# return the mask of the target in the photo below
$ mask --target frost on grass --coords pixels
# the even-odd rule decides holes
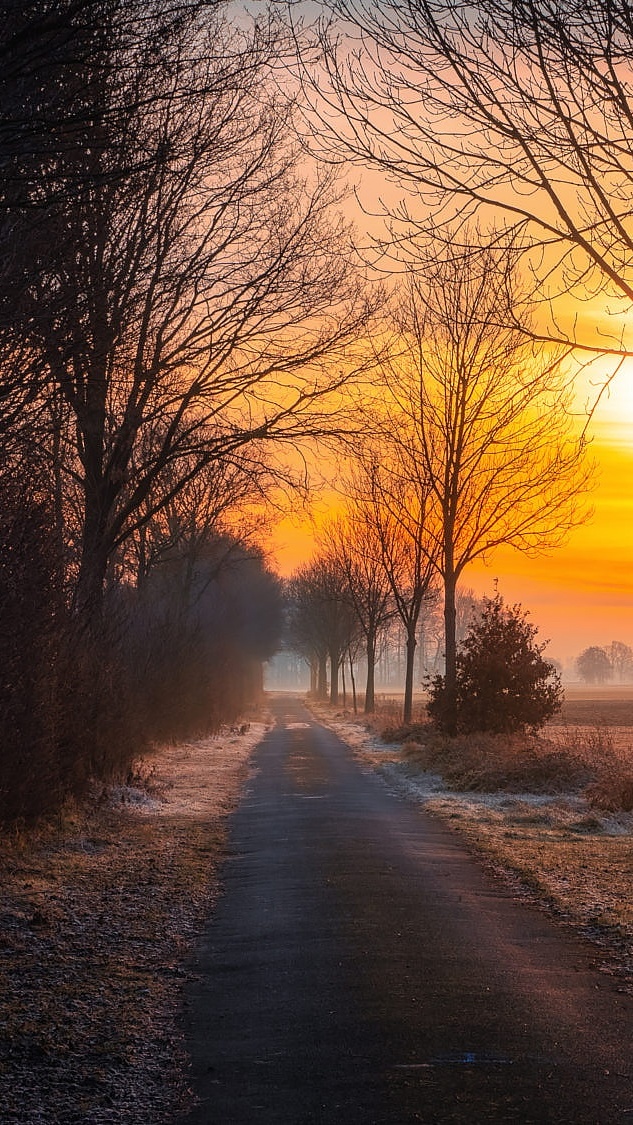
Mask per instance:
[[[139,767],[127,785],[96,792],[90,809],[31,840],[5,840],[0,851],[2,874],[0,897],[0,991],[2,1014],[0,1037],[0,1119],[8,1125],[158,1125],[172,1121],[187,1102],[186,1059],[177,1026],[188,953],[213,900],[226,820],[248,774],[250,754],[265,732],[264,723],[253,723],[247,731],[165,748]]]

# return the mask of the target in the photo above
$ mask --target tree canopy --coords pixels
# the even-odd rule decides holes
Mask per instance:
[[[619,356],[632,353],[626,318],[633,296],[629,264],[633,245],[630,199],[633,176],[633,20],[626,0],[483,0],[467,5],[458,0],[324,0],[331,18],[322,18],[314,41],[320,50],[303,53],[304,88],[319,119],[315,143],[333,159],[371,164],[406,193],[400,204],[388,207],[394,238],[390,252],[400,254],[399,233],[412,227],[452,239],[463,221],[491,232],[500,247],[512,243],[528,256],[536,290],[546,302],[568,292],[584,303],[591,296],[601,295],[601,315],[589,322],[552,308],[546,335]]]

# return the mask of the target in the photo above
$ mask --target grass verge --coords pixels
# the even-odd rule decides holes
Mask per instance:
[[[0,1002],[3,1018],[0,1033],[0,1106],[3,1125],[161,1125],[174,1120],[188,1100],[186,1061],[178,1025],[189,950],[213,902],[229,812],[237,800],[248,771],[249,756],[264,732],[264,724],[254,722],[248,731],[164,748],[124,786],[94,792],[90,806],[39,832],[3,839],[0,851]]]

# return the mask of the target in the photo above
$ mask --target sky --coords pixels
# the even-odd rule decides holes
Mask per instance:
[[[496,583],[506,602],[522,604],[539,630],[539,639],[548,640],[547,654],[563,663],[568,679],[574,679],[574,660],[584,648],[617,640],[633,646],[633,362],[627,372],[624,368],[601,399],[590,424],[591,454],[597,465],[597,480],[589,499],[593,510],[589,519],[571,533],[565,545],[545,555],[529,557],[508,548],[498,550],[488,564],[475,563],[465,572],[462,585],[473,588],[478,595],[493,595]],[[289,575],[297,566],[309,560],[314,551],[314,526],[309,512],[297,507],[295,513],[282,519],[273,532],[270,545],[272,561],[283,575]],[[598,374],[577,377],[577,400],[579,412],[596,397]],[[335,493],[323,488],[314,497],[312,512],[318,522],[341,502]]]
[[[605,645],[617,639],[633,646],[633,377],[620,376],[621,384],[612,390],[611,398],[600,407],[592,426],[592,454],[598,465],[598,479],[590,498],[593,512],[587,522],[572,532],[566,544],[548,554],[529,558],[512,549],[500,549],[487,564],[473,564],[464,574],[463,585],[472,587],[478,595],[493,595],[496,581],[500,592],[508,603],[520,602],[538,628],[541,640],[549,640],[547,654],[563,663],[572,679],[574,658],[588,645]],[[289,575],[298,565],[308,561],[314,550],[313,523],[307,511],[300,509],[285,518],[274,529],[270,545],[272,560],[283,575]],[[313,511],[318,519],[338,504],[336,495],[325,490],[315,497]]]
[[[463,575],[463,585],[472,587],[477,594],[494,594],[495,584],[508,603],[519,602],[530,613],[542,639],[549,639],[548,654],[564,663],[568,677],[572,679],[574,660],[584,648],[619,640],[633,646],[633,360],[618,375],[596,409],[588,429],[592,455],[598,467],[597,481],[590,498],[593,512],[585,524],[571,533],[565,545],[546,555],[529,558],[509,549],[500,549],[486,566],[474,563]],[[314,551],[313,525],[304,510],[279,521],[270,542],[271,560],[283,575],[288,575],[300,564],[308,561]],[[400,194],[398,188],[385,182],[380,173],[345,169],[362,205],[349,214],[362,235],[378,223],[378,200],[394,205]],[[584,324],[589,333],[603,334],[623,328],[628,345],[633,347],[633,321],[597,302],[567,308],[570,318]],[[592,374],[578,374],[577,401],[579,412],[595,400],[601,373],[596,365]],[[321,489],[314,502],[318,519],[339,503],[334,493]]]

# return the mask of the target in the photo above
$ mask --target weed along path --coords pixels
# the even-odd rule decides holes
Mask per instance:
[[[494,881],[448,829],[389,792],[378,779],[361,771],[342,742],[289,696],[272,701],[277,720],[254,756],[256,773],[232,822],[229,850],[223,873],[224,890],[196,956],[186,1009],[186,1031],[192,1062],[191,1081],[200,1103],[186,1119],[188,1125],[402,1125],[409,1122],[504,1122],[608,1125],[633,1120],[633,998],[618,992],[616,982],[591,968],[591,951]]]

